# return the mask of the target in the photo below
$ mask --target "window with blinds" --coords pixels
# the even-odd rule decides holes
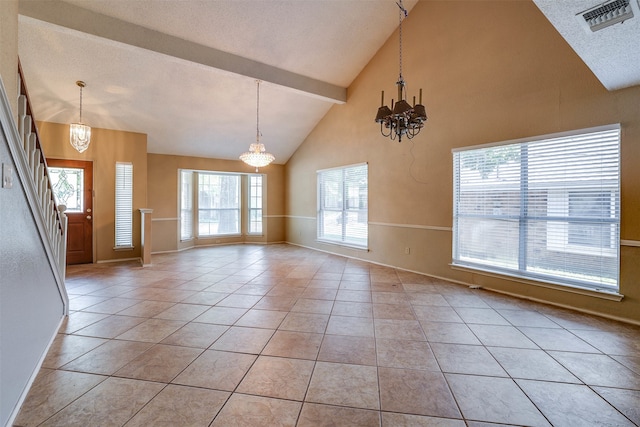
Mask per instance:
[[[130,163],[123,163],[117,162],[116,167],[115,209],[115,248],[129,248],[133,247],[133,165]]]
[[[262,224],[263,204],[262,200],[263,190],[262,184],[263,180],[263,175],[249,175],[249,193],[248,197],[249,201],[249,207],[248,211],[249,215],[249,221],[248,234],[262,234]]]
[[[317,171],[318,193],[317,234],[318,240],[326,241],[364,248],[368,247],[368,164],[360,164],[343,167]]]
[[[620,185],[619,181],[620,143],[620,126],[613,125],[604,127],[503,144],[460,149],[453,152],[454,178],[453,264],[517,276],[551,283],[612,291],[618,291],[620,226]]]
[[[193,232],[193,172],[189,170],[180,170],[180,237],[181,241],[191,240],[194,237]]]

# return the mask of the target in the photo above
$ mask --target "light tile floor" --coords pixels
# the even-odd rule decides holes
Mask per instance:
[[[640,424],[640,328],[630,325],[477,290],[402,271],[287,245],[258,246],[241,245],[198,249],[176,254],[153,255],[153,266],[145,268],[129,263],[74,266],[68,269],[67,283],[72,312],[61,328],[16,421],[17,426],[425,426],[483,426],[494,425],[569,426],[631,426]]]

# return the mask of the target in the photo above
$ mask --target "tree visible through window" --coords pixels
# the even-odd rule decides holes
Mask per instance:
[[[198,232],[199,236],[204,236],[238,234],[240,233],[240,175],[207,173],[198,172]]]

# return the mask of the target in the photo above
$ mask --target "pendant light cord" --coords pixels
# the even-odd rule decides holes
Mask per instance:
[[[257,86],[257,97],[256,118],[256,141],[258,144],[260,139],[259,124],[259,110],[260,90],[260,80],[256,80]]]
[[[79,118],[79,123],[82,123],[82,108],[83,92],[83,88],[81,84],[80,87],[80,101]]]

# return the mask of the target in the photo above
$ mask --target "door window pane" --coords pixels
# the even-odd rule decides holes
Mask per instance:
[[[71,213],[84,211],[84,199],[83,195],[84,191],[84,169],[72,168],[49,167],[48,170],[55,199],[57,205],[65,205],[67,209],[66,211]]]

